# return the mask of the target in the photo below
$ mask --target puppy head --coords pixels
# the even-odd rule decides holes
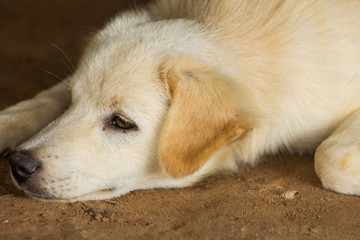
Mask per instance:
[[[237,108],[230,79],[214,68],[200,61],[191,60],[187,57],[169,56],[157,58],[143,55],[143,49],[130,51],[119,55],[117,51],[122,46],[110,46],[101,46],[83,60],[71,81],[72,104],[65,114],[19,148],[42,164],[26,181],[18,182],[20,187],[35,198],[70,201],[104,199],[119,196],[132,190],[159,187],[184,186],[193,181],[197,171],[223,146],[241,135],[244,131],[244,124]]]

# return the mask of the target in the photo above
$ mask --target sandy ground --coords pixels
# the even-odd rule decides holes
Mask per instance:
[[[9,165],[5,159],[0,159],[0,239],[194,239],[360,239],[360,201],[358,197],[341,195],[323,189],[314,171],[312,156],[304,157],[283,156],[272,159],[268,158],[255,168],[243,167],[238,173],[225,173],[208,178],[191,188],[182,189],[137,191],[112,201],[82,202],[71,204],[38,202],[28,198],[13,186],[9,174]],[[0,0],[0,109],[32,96],[41,90],[54,84],[59,80],[44,71],[48,71],[62,78],[71,73],[65,65],[66,59],[52,44],[56,45],[68,54],[72,62],[76,62],[90,33],[104,24],[106,20],[120,10],[129,5],[127,1],[115,0],[79,0],[75,1],[17,0],[12,1]],[[298,192],[294,196],[292,191]]]

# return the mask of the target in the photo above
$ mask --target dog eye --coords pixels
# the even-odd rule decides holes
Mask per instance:
[[[136,125],[132,122],[120,116],[114,116],[112,120],[111,124],[117,128],[125,130],[128,130],[136,128]]]

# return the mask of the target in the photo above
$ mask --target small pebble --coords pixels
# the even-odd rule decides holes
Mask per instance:
[[[297,197],[299,193],[298,191],[294,190],[290,191],[287,191],[287,192],[283,194],[283,197],[286,199],[293,199]]]
[[[318,233],[319,232],[319,228],[317,227],[315,227],[310,230],[312,233]]]

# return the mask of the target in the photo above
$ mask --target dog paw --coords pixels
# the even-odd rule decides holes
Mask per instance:
[[[356,195],[360,196],[360,144],[334,144],[326,141],[320,145],[316,152],[315,157],[315,170],[323,185],[326,188],[333,191],[345,194]]]
[[[0,158],[2,158],[7,157],[12,150],[15,149],[20,142],[17,142],[15,138],[13,137],[9,137],[4,134],[1,134],[0,137]]]
[[[0,155],[1,157],[6,156],[11,149],[14,149],[22,142],[28,137],[26,133],[26,129],[22,128],[14,119],[9,119],[5,117],[0,113]]]

